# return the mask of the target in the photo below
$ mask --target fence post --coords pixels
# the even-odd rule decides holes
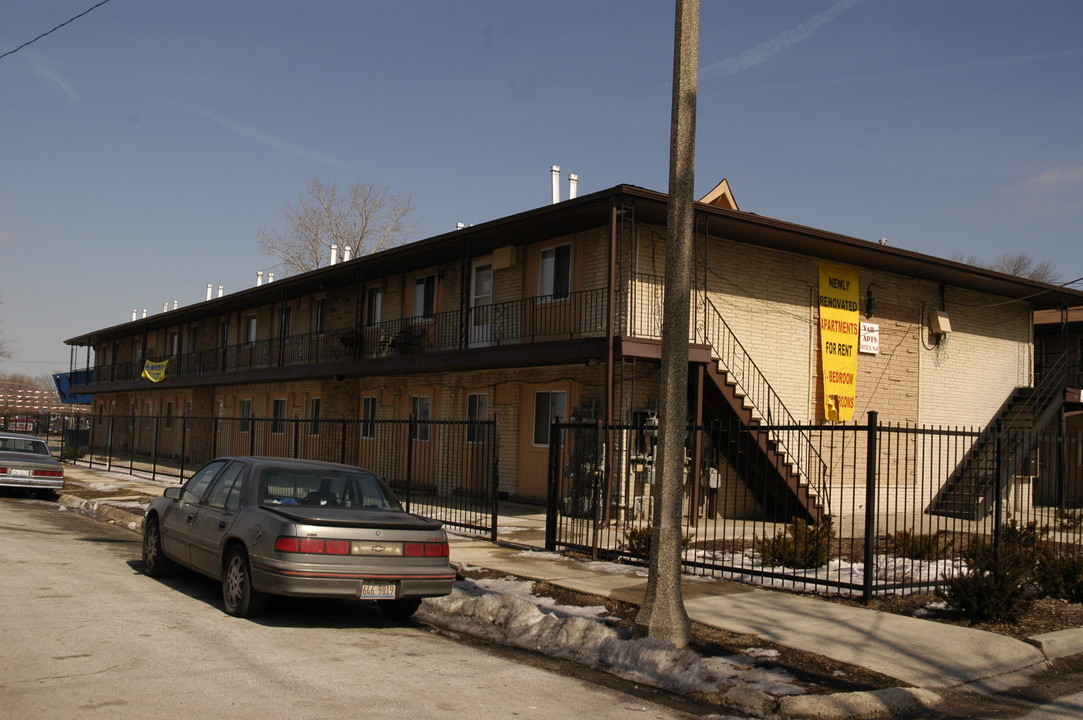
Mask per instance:
[[[994,558],[994,566],[999,569],[1000,549],[1002,534],[1002,514],[1003,504],[1001,475],[1003,470],[1003,457],[1005,445],[1005,433],[1011,432],[998,425],[996,432],[997,439],[995,446],[996,450],[995,463],[994,492],[994,538],[993,542]]]
[[[878,448],[878,411],[868,411],[866,462],[866,481],[864,539],[864,566],[862,600],[864,605],[869,605],[872,597],[875,568],[874,556],[875,546]]]
[[[186,462],[187,439],[190,425],[190,419],[186,408],[182,418],[181,431],[181,442],[179,467],[178,482],[183,482]]]
[[[558,423],[554,422],[550,427],[550,436],[548,460],[548,487],[546,511],[545,549],[551,552],[556,550],[557,510],[559,500],[561,441],[561,432],[558,427]]]
[[[489,430],[492,440],[488,445],[492,463],[490,484],[491,488],[491,519],[490,540],[495,543],[498,538],[499,496],[499,454],[498,415],[494,414]]]

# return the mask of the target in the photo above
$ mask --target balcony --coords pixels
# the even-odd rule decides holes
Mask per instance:
[[[600,288],[558,296],[539,296],[501,303],[382,322],[370,326],[347,327],[261,340],[171,356],[166,375],[169,379],[194,378],[277,368],[341,365],[397,356],[488,348],[603,336],[606,330],[607,314],[607,289]],[[143,371],[143,361],[97,365],[91,374],[82,369],[70,373],[73,388],[138,381]]]

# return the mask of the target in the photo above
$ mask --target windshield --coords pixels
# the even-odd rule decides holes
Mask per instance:
[[[14,452],[46,455],[50,454],[44,442],[30,439],[18,438],[0,437],[0,452]]]
[[[298,505],[357,508],[375,510],[402,511],[402,507],[390,489],[374,475],[362,472],[281,468],[269,468],[264,470],[259,482],[260,505],[279,506],[294,506]]]

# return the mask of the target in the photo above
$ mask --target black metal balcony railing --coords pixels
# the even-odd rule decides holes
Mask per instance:
[[[187,377],[293,365],[314,365],[397,355],[495,346],[598,335],[605,332],[607,315],[607,290],[601,288],[558,296],[540,296],[476,307],[382,322],[369,326],[340,328],[318,333],[307,333],[243,343],[216,349],[182,353],[169,358],[167,377]],[[71,373],[72,387],[137,380],[143,371],[143,361],[98,365],[91,374],[82,369]]]

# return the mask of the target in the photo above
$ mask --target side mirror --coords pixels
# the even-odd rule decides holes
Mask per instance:
[[[166,499],[179,500],[181,496],[182,488],[180,487],[169,487],[164,490],[163,495]]]

